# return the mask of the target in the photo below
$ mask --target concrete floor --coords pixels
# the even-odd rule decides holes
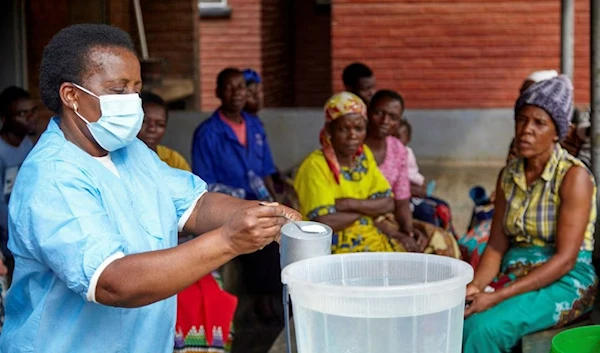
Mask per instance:
[[[453,224],[458,235],[465,233],[469,224],[474,204],[469,197],[469,192],[470,188],[476,185],[481,185],[491,194],[494,190],[498,174],[503,166],[501,163],[480,163],[474,164],[466,163],[426,161],[419,161],[420,171],[428,180],[436,180],[436,189],[433,196],[446,200],[450,205],[453,215]]]

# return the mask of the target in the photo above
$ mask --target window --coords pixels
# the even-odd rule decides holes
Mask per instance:
[[[227,7],[227,0],[199,0],[199,7],[202,8],[206,8],[223,7]]]
[[[207,17],[230,17],[232,12],[231,8],[227,4],[227,0],[198,0],[198,6],[200,17],[204,18]]]

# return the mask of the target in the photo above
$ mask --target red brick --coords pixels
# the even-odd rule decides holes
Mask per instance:
[[[414,108],[465,108],[512,107],[522,80],[533,70],[558,68],[560,64],[560,1],[495,0],[409,1],[334,0],[332,7],[332,83],[335,90],[342,90],[341,72],[346,65],[354,61],[363,61],[374,68],[379,87],[399,90],[405,96],[408,106]],[[589,100],[589,2],[576,1],[575,73],[576,101],[583,102]]]
[[[328,9],[315,7],[314,1],[295,1],[294,13],[296,14],[295,55],[295,106],[322,106],[327,98],[332,94],[331,49],[331,14]]]

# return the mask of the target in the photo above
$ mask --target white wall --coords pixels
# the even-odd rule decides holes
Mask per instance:
[[[421,162],[430,162],[447,161],[463,163],[485,164],[489,163],[498,164],[505,160],[514,127],[512,109],[494,109],[472,110],[409,110],[404,114],[413,126],[413,140],[410,145]],[[324,121],[322,110],[313,108],[288,108],[286,109],[267,109],[261,113],[276,164],[281,170],[286,170],[300,163],[305,156],[318,146],[318,135]],[[178,150],[190,161],[191,141],[194,131],[200,122],[208,117],[209,113],[171,111],[169,125],[163,143]]]

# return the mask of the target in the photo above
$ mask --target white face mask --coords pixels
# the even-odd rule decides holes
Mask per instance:
[[[74,83],[72,84],[79,89],[99,99],[100,104],[101,116],[96,122],[90,122],[85,118],[74,108],[74,111],[87,125],[90,132],[98,144],[105,150],[109,152],[117,150],[126,146],[135,140],[143,124],[144,114],[140,97],[138,93],[130,94],[112,94],[99,96],[84,88]]]

